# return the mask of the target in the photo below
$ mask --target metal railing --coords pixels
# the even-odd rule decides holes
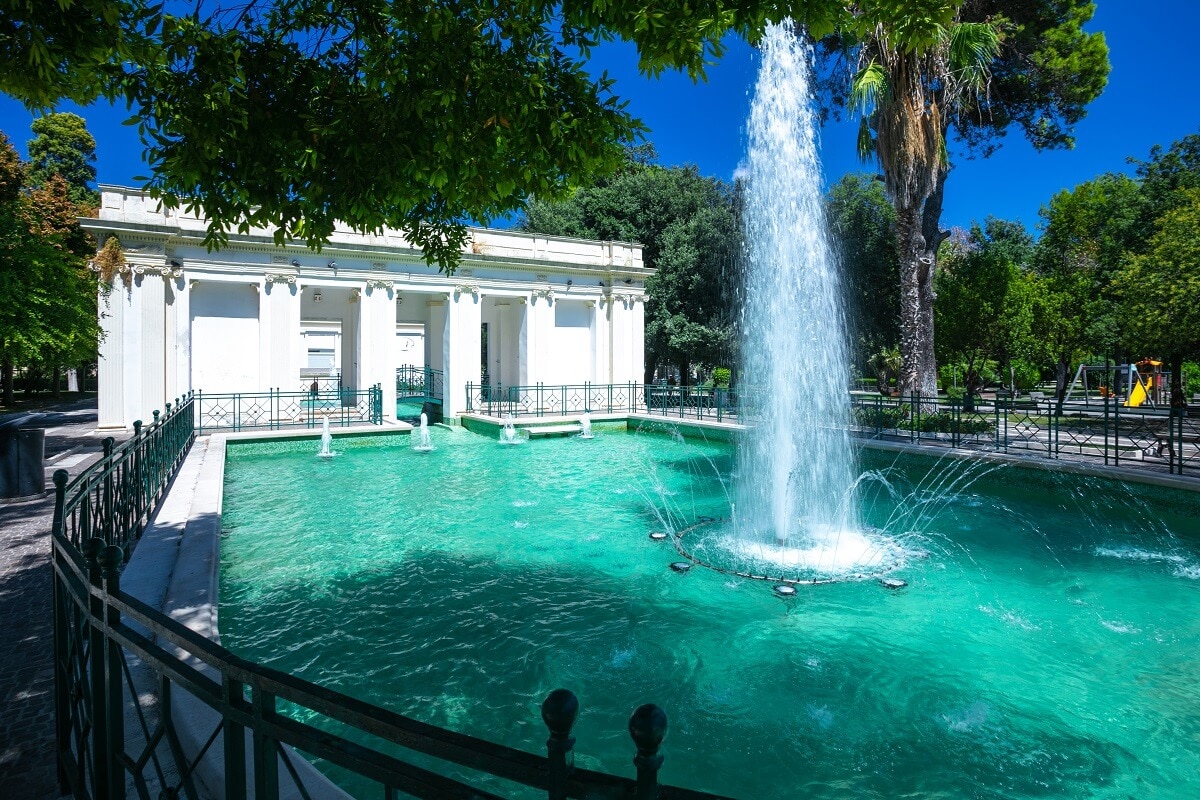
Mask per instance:
[[[331,425],[382,424],[382,388],[379,384],[364,390],[344,388],[339,391],[316,391],[286,392],[272,389],[265,392],[255,392],[224,394],[196,392],[194,397],[196,405],[195,415],[197,430],[201,433],[219,429],[243,430],[254,429],[314,428],[321,426],[323,418],[328,418]]]
[[[645,410],[645,386],[639,383],[611,384],[542,385],[520,386],[475,385],[469,382],[466,387],[466,408],[469,413],[479,413],[495,416],[550,416],[587,413],[631,413]]]
[[[311,392],[315,389],[318,392],[323,394],[330,393],[339,393],[343,388],[341,374],[336,375],[327,375],[304,377],[301,378],[297,386],[298,391],[304,391]]]
[[[54,473],[55,507],[52,533],[56,741],[60,790],[82,800],[201,796],[198,767],[208,753],[223,757],[223,798],[274,800],[283,792],[308,797],[323,779],[303,763],[297,751],[311,754],[379,785],[381,798],[497,798],[502,779],[533,788],[552,800],[571,798],[713,800],[718,796],[657,783],[668,719],[661,708],[648,703],[634,710],[629,723],[636,777],[630,778],[574,767],[572,730],[580,709],[575,695],[562,688],[548,694],[540,713],[549,732],[544,757],[431,725],[240,658],[121,589],[122,567],[194,441],[198,395],[176,403],[149,426],[137,425],[133,438],[117,448],[107,439],[104,457],[69,484],[65,470]],[[413,751],[437,762],[432,769],[403,759]]]
[[[444,399],[444,374],[442,370],[433,369],[429,367],[418,367],[410,365],[405,365],[396,369],[396,390],[398,399],[411,398],[425,398],[440,401]]]
[[[911,441],[915,443],[1022,453],[1054,459],[1067,458],[1099,461],[1107,465],[1137,464],[1166,470],[1175,475],[1200,473],[1200,409],[1192,408],[1197,417],[1188,417],[1179,410],[1127,408],[1115,402],[1058,405],[1052,400],[976,400],[971,410],[958,400],[922,398],[918,394],[903,398],[850,394],[850,431],[857,437]],[[754,423],[761,392],[696,386],[684,387],[635,383],[483,387],[466,384],[466,411],[494,416],[533,417],[590,413],[647,413],[671,418]]]
[[[1006,399],[985,402],[977,400],[970,411],[959,401],[932,402],[917,395],[902,398],[851,396],[851,429],[858,436],[907,440],[915,443],[1022,453],[1053,459],[1095,460],[1113,466],[1134,464],[1167,468],[1168,473],[1182,475],[1200,468],[1200,420],[1169,409],[1149,410],[1127,408],[1115,402],[1060,406],[1054,401],[1025,401]]]

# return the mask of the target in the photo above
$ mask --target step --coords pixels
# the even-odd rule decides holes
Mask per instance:
[[[523,428],[530,438],[535,438],[557,436],[566,436],[579,433],[583,430],[580,424],[577,423],[573,424],[540,426]]]

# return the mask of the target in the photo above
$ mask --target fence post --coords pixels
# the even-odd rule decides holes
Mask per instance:
[[[276,755],[275,741],[256,727],[252,734],[255,800],[279,800],[279,791],[278,759]],[[269,721],[275,714],[275,695],[256,687],[253,691],[253,716],[259,723]]]
[[[543,720],[550,732],[546,743],[549,763],[548,800],[566,800],[568,778],[573,768],[573,749],[576,739],[569,734],[577,719],[579,708],[577,697],[569,690],[560,688],[551,692],[543,702],[541,711]]]
[[[225,786],[224,797],[228,800],[246,800],[246,786],[245,782],[246,768],[245,735],[244,725],[233,721],[230,713],[235,706],[243,703],[243,683],[223,674],[221,698],[225,709],[223,713],[223,744],[225,775]]]
[[[1120,408],[1121,402],[1119,398],[1114,397],[1112,403],[1112,413],[1110,418],[1112,442],[1111,449],[1112,462],[1114,465],[1119,464],[1120,454]]]
[[[468,381],[466,388],[466,409],[468,413],[473,412],[473,401],[472,382]]]
[[[93,775],[93,786],[98,792],[105,791],[110,784],[107,735],[109,728],[106,719],[106,703],[105,658],[104,635],[100,622],[104,620],[104,600],[94,595],[89,595],[87,614],[93,624],[86,626],[90,637],[89,654],[92,753]],[[100,555],[107,545],[101,537],[92,537],[86,543],[84,549],[89,583],[97,589],[102,588],[102,573],[100,563]]]
[[[195,419],[198,424],[194,424],[194,428],[198,431],[198,435],[203,435],[202,391],[196,391],[196,395],[194,403],[194,409]]]
[[[57,469],[52,478],[55,489],[55,502],[52,526],[52,566],[51,570],[53,613],[53,643],[55,699],[56,760],[60,795],[68,794],[70,787],[69,776],[65,773],[63,761],[58,755],[69,747],[70,731],[69,713],[70,697],[68,681],[67,600],[54,567],[59,557],[58,548],[54,546],[53,535],[64,536],[65,489],[69,475],[65,469]]]
[[[119,800],[125,796],[125,779],[123,766],[124,744],[124,719],[123,658],[121,645],[110,636],[105,636],[106,665],[105,680],[106,690],[104,700],[107,718],[108,782],[107,797]],[[123,549],[117,545],[108,545],[99,555],[99,565],[102,570],[107,598],[105,616],[106,630],[111,631],[120,624],[120,612],[108,602],[120,593],[120,570],[126,557]]]
[[[663,763],[664,757],[659,752],[659,748],[668,728],[668,722],[664,710],[653,704],[644,704],[636,709],[630,717],[628,728],[637,750],[633,760],[636,770],[635,800],[657,800],[659,791],[658,782],[658,772]]]

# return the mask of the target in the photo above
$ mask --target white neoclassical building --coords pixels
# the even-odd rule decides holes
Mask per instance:
[[[166,210],[140,190],[103,185],[99,218],[82,221],[100,242],[117,235],[128,264],[100,301],[99,426],[124,427],[190,390],[218,393],[306,390],[314,379],[335,375],[343,387],[382,386],[384,418],[396,415],[396,373],[401,366],[427,367],[444,372],[444,413],[448,418],[464,411],[467,383],[512,386],[642,382],[644,370],[645,269],[640,245],[550,237],[498,230],[473,229],[459,269],[450,277],[425,263],[421,253],[395,231],[370,236],[339,229],[320,254],[300,245],[276,246],[268,229],[231,234],[227,247],[210,253],[203,244],[207,221],[180,210]]]

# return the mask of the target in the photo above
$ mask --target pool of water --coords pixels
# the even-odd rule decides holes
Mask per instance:
[[[583,709],[575,729],[577,765],[632,775],[628,714],[644,701],[661,704],[670,718],[663,781],[744,798],[1196,798],[1200,791],[1200,498],[1190,494],[1015,468],[996,469],[864,450],[862,468],[879,474],[864,493],[864,520],[902,538],[912,555],[894,574],[910,584],[897,592],[867,580],[801,588],[791,601],[774,596],[770,585],[699,568],[677,575],[667,565],[680,559],[670,543],[650,541],[647,532],[728,513],[727,476],[735,468],[730,446],[658,434],[598,431],[595,440],[547,439],[509,447],[463,429],[433,428],[434,452],[412,453],[406,436],[335,442],[338,458],[318,460],[313,442],[229,443],[226,471],[220,589],[222,642],[239,654],[423,720],[540,753],[547,735],[537,710],[548,691],[563,685],[577,693]],[[325,766],[336,780],[361,797],[379,791]]]

